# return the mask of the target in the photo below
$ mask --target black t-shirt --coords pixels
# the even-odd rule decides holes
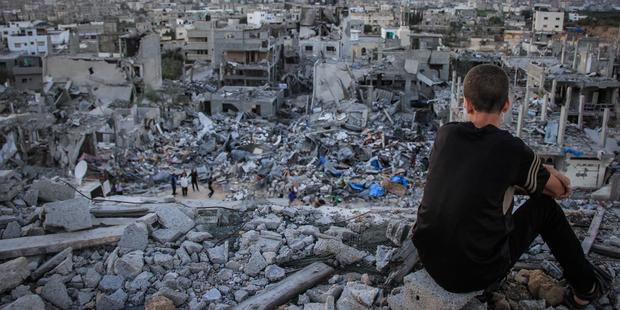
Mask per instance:
[[[511,214],[515,185],[532,195],[540,194],[549,177],[548,171],[542,167],[541,159],[520,139],[492,125],[477,129],[471,122],[463,123],[448,123],[439,129],[432,151],[428,176],[413,235],[413,241],[419,252],[420,258],[426,269],[436,282],[450,292],[465,292],[483,289],[505,275],[510,265],[508,235],[512,229]]]

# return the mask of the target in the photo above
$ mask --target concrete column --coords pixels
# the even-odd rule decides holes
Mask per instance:
[[[522,134],[525,118],[527,111],[527,105],[524,103],[523,102],[519,108],[519,111],[517,125],[516,132],[516,136],[520,138],[521,136],[522,138]]]
[[[600,140],[599,142],[600,146],[604,148],[606,144],[608,125],[610,110],[609,108],[605,108],[604,111],[603,118],[603,122],[601,128]]]
[[[578,116],[578,127],[579,129],[583,129],[583,117],[585,102],[585,96],[583,93],[579,95],[579,99]]]
[[[575,43],[574,48],[574,53],[572,65],[572,69],[575,70],[577,69],[577,63],[578,51],[578,47]]]
[[[565,105],[567,109],[567,113],[569,111],[571,102],[572,100],[572,87],[568,87],[566,91],[566,98]]]
[[[546,92],[543,97],[543,102],[541,108],[540,120],[544,122],[547,118],[547,107],[549,98],[548,98],[549,96]]]
[[[612,92],[612,96],[611,101],[615,109],[616,117],[616,119],[620,119],[620,102],[618,99],[619,94],[620,90],[617,88],[615,88]]]
[[[555,106],[555,99],[557,87],[557,80],[554,79],[552,82],[551,90],[550,95],[550,101],[549,103],[553,106]]]
[[[564,142],[564,138],[566,126],[567,118],[567,107],[562,105],[561,110],[559,125],[557,139],[557,143],[559,147],[563,146]]]
[[[562,43],[561,56],[560,63],[563,64],[564,64],[565,60],[566,47],[566,43],[564,40]]]

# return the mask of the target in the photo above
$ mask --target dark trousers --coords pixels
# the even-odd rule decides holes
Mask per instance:
[[[173,185],[172,188],[172,194],[175,195],[176,195],[176,186]]]
[[[560,206],[550,197],[542,194],[530,199],[513,214],[514,230],[510,233],[509,241],[511,264],[515,263],[528,248],[535,238],[540,235],[562,268],[564,277],[577,292],[585,293],[590,291],[595,283],[593,267],[586,259],[580,243],[565,216]]]
[[[182,187],[182,196],[187,196],[188,191],[188,187]]]
[[[212,197],[212,196],[214,192],[213,188],[211,183],[208,183],[209,194],[208,195],[209,198]]]
[[[193,191],[199,191],[198,184],[198,182],[196,181],[192,181],[192,187]]]

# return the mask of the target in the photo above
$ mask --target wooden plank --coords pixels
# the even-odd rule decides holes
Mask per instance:
[[[613,258],[620,259],[620,248],[616,247],[609,246],[605,246],[600,244],[593,244],[591,250],[595,253]]]
[[[298,295],[313,287],[331,275],[336,271],[333,268],[321,262],[315,262],[283,280],[279,282],[272,288],[270,287],[260,294],[250,298],[243,302],[232,308],[242,310],[250,309],[254,310],[273,309],[287,302]]]
[[[23,256],[29,256],[59,252],[68,247],[76,249],[102,245],[117,242],[122,235],[126,225],[98,228],[89,230],[73,232],[52,234],[0,240],[0,259],[5,259]]]
[[[586,237],[582,242],[582,247],[584,254],[588,254],[590,250],[598,232],[600,226],[606,209],[601,206],[599,206],[596,213],[593,218],[591,223]]]

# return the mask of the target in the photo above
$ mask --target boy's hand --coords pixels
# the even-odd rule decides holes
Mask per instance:
[[[554,198],[560,199],[564,199],[569,197],[572,193],[572,188],[570,183],[570,179],[561,173],[551,165],[543,165],[548,171],[551,175],[555,176],[560,182],[564,188],[564,193]]]

